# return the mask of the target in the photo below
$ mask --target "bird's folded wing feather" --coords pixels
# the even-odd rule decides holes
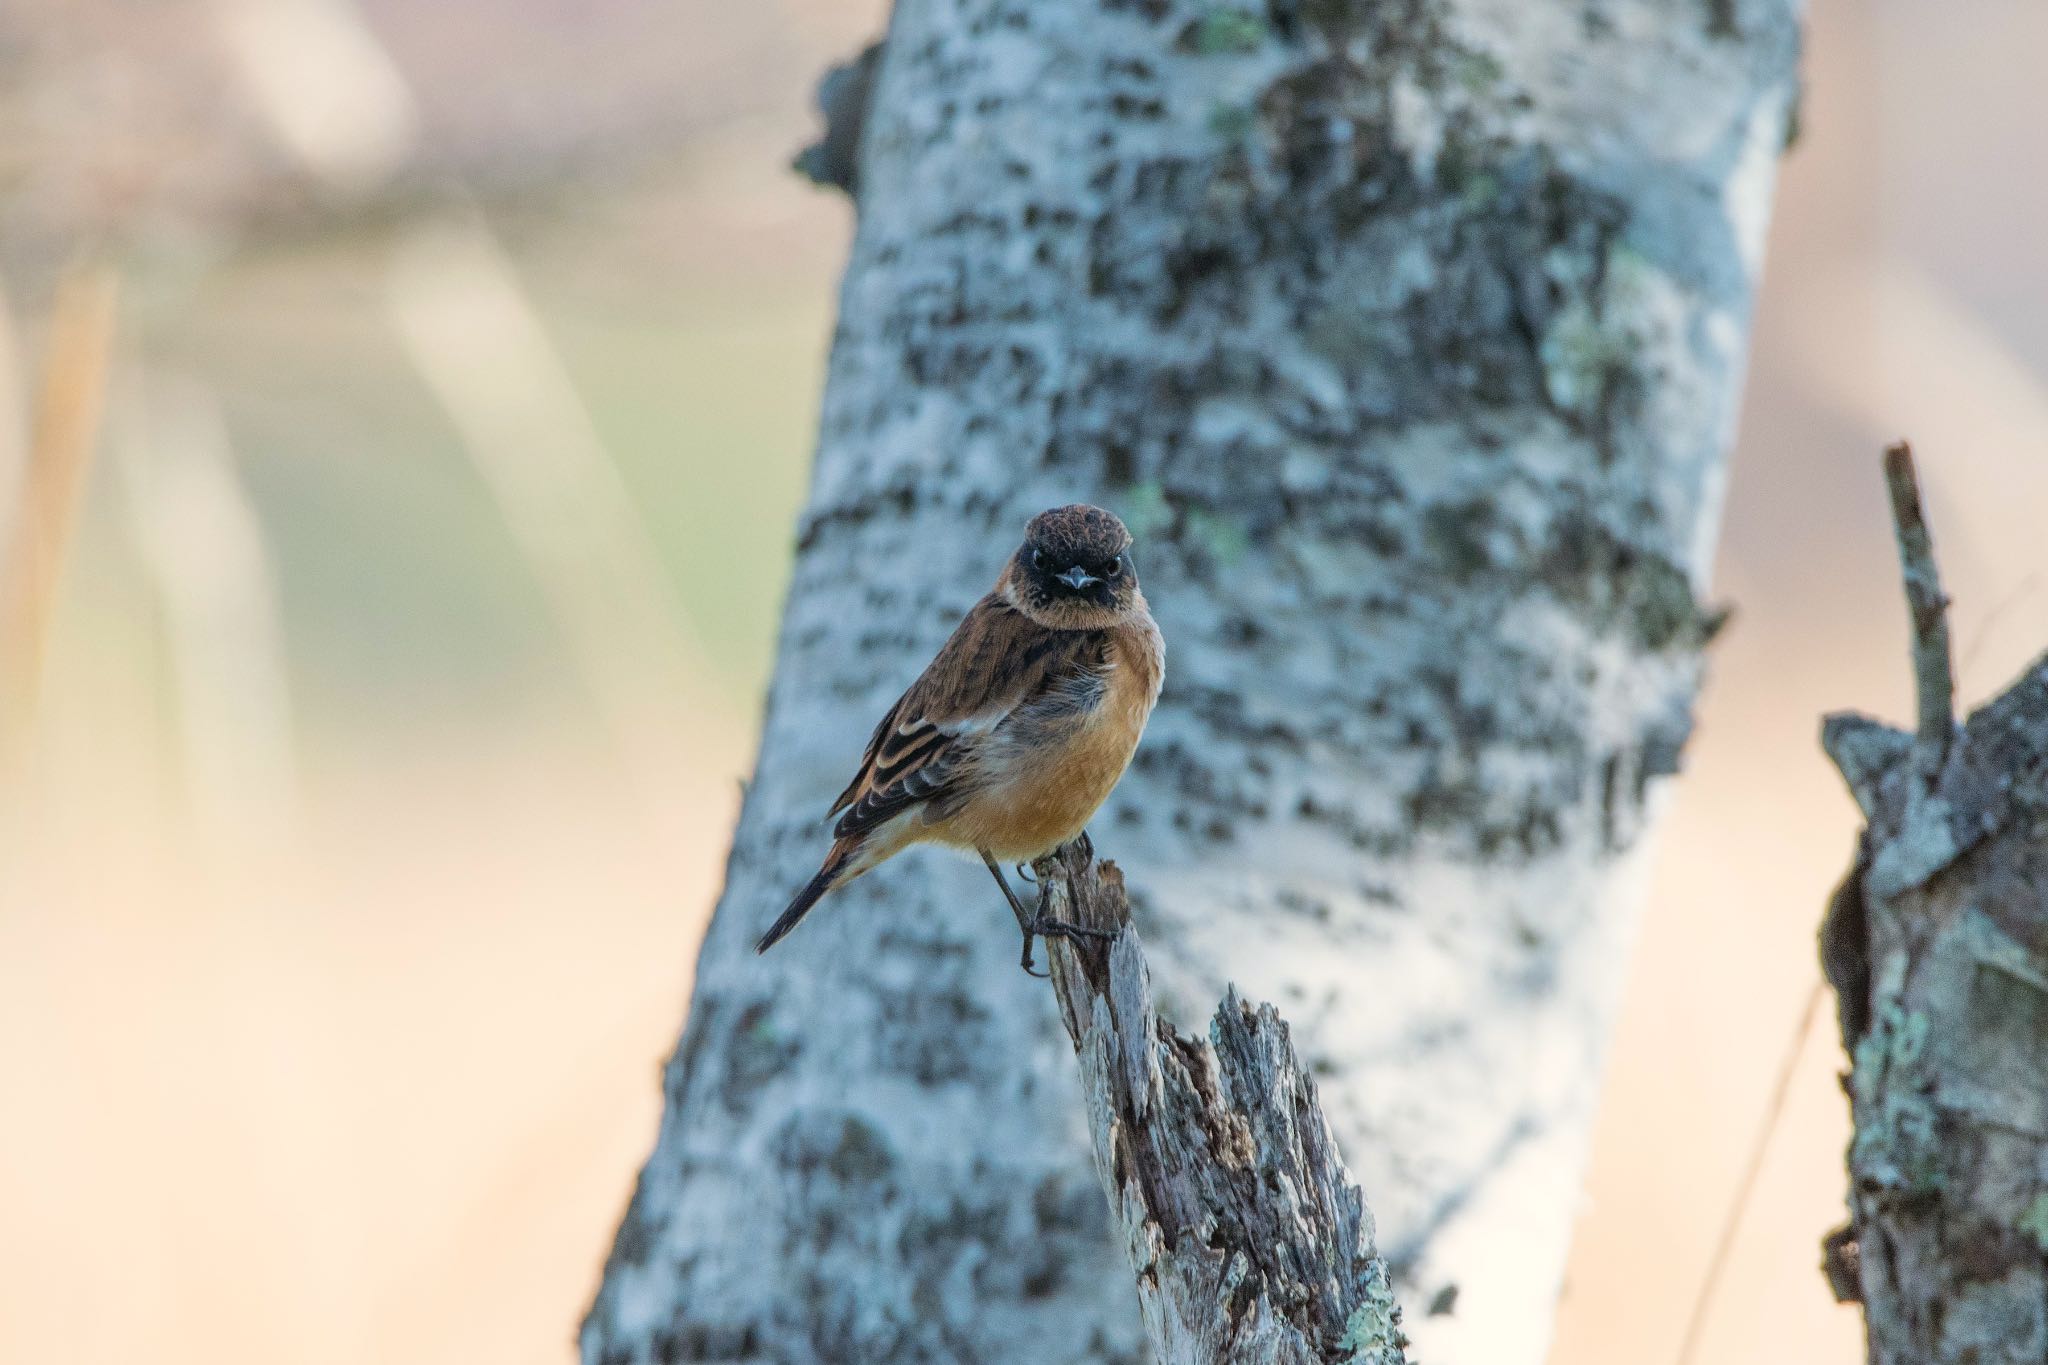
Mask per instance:
[[[839,838],[862,835],[912,806],[959,796],[961,783],[968,782],[975,748],[1026,704],[1101,666],[1103,640],[1096,632],[1053,631],[1037,624],[993,593],[975,605],[933,661],[877,725],[857,774],[828,814],[845,813],[834,829]]]

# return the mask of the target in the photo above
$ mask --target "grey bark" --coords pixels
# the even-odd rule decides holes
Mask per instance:
[[[756,961],[747,946],[820,856],[823,814],[876,719],[987,585],[1031,512],[1078,498],[1115,507],[1135,529],[1146,589],[1169,643],[1167,688],[1133,769],[1097,823],[1132,871],[1162,1001],[1216,1000],[1226,978],[1287,1008],[1333,1129],[1373,1191],[1390,1258],[1429,1300],[1456,1285],[1458,1312],[1410,1323],[1429,1359],[1447,1365],[1518,1365],[1543,1356],[1660,778],[1676,769],[1712,617],[1695,598],[1707,572],[1769,192],[1794,93],[1795,5],[1316,0],[1232,9],[1186,0],[904,0],[893,17],[860,141],[860,211],[761,750],[681,1045],[666,1074],[666,1114],[583,1334],[588,1360],[1106,1361],[1139,1358],[1138,1318],[1086,1176],[1080,1108],[1049,1005],[1015,969],[1011,924],[980,867],[912,853],[830,900],[782,950]]]
[[[1404,1365],[1401,1314],[1375,1246],[1371,1213],[1347,1170],[1284,1023],[1270,1004],[1253,1008],[1229,988],[1204,1041],[1177,1033],[1155,1013],[1148,970],[1119,869],[1072,847],[1038,865],[1050,918],[1115,937],[1050,942],[1052,988],[1077,1055],[1089,1135],[1116,1242],[1126,1250],[1153,1358],[1163,1365]]]
[[[880,62],[883,43],[875,42],[847,62],[831,67],[818,85],[816,102],[825,127],[818,141],[802,149],[791,164],[794,169],[818,185],[838,188],[852,197],[858,197],[860,156],[876,70]]]
[[[1943,603],[1918,502],[1902,447],[1890,462],[1912,620],[1920,723],[1912,736],[1855,714],[1829,717],[1823,740],[1867,819],[1855,869],[1835,898],[1823,934],[1823,959],[1839,997],[1855,1135],[1848,1155],[1850,1224],[1827,1239],[1826,1269],[1839,1297],[1863,1300],[1871,1365],[2037,1365],[2048,1358],[2048,656],[1955,732]]]

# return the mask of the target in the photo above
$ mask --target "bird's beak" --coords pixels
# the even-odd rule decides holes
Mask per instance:
[[[1056,575],[1057,580],[1077,591],[1101,580],[1086,573],[1079,565],[1069,567],[1064,573]]]

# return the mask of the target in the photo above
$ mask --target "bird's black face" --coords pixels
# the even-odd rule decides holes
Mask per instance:
[[[1074,598],[1113,609],[1129,597],[1130,587],[1135,584],[1135,572],[1127,550],[1110,554],[1079,555],[1050,552],[1044,546],[1027,544],[1023,553],[1030,583],[1044,599]]]
[[[1015,562],[1015,576],[1032,605],[1044,608],[1091,607],[1116,614],[1137,597],[1137,573],[1131,557],[1131,537],[1119,519],[1102,509],[1078,505],[1045,512],[1031,522]]]

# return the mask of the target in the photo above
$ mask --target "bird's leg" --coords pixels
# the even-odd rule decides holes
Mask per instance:
[[[1092,841],[1085,828],[1069,842],[1069,846],[1077,849],[1086,860],[1093,861],[1095,854]]]
[[[998,884],[1015,915],[1023,938],[1020,964],[1027,974],[1044,979],[1049,973],[1040,974],[1033,969],[1033,941],[1035,926],[1043,920],[1042,909],[1045,888],[1041,885],[1041,914],[1028,912],[1012,890],[999,865],[986,849],[979,851],[983,860]]]

